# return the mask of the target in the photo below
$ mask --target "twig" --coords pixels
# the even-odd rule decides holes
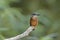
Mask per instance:
[[[34,29],[36,28],[31,26],[24,32],[23,33],[11,38],[5,39],[3,40],[16,40],[20,39],[29,35],[31,31],[32,33],[33,29]]]

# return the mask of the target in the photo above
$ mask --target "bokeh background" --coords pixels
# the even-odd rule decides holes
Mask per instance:
[[[60,35],[59,37],[60,33],[60,0],[0,0],[0,40],[4,40],[5,38],[9,38],[17,35],[22,33],[29,27],[29,23],[30,19],[32,13],[37,13],[41,15],[38,17],[39,23],[35,30],[34,31],[30,33],[30,35],[19,40],[60,40]],[[51,37],[47,35],[51,35],[53,33],[58,33],[59,35],[55,37]]]

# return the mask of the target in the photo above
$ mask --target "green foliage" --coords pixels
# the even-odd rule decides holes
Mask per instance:
[[[28,37],[26,37],[20,40],[43,40],[46,39],[46,40],[51,40],[51,39],[49,39],[50,37],[46,37],[48,34],[55,33],[55,32],[60,33],[59,29],[60,30],[60,1],[59,0],[0,0],[0,38],[2,40],[4,39],[4,36],[6,38],[12,37],[24,32],[29,26],[30,17],[32,13],[36,12],[36,13],[39,13],[41,15],[38,17],[38,20],[39,20],[39,24],[38,24],[38,27],[36,27],[36,30],[33,31]],[[59,37],[57,38],[59,40],[60,38]],[[40,39],[41,38],[41,39]],[[53,39],[52,39],[53,40]]]
[[[0,33],[0,40],[4,40],[4,38]]]

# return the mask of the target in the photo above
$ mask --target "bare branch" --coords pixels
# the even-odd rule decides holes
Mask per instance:
[[[34,28],[35,30],[35,27],[31,26],[26,30],[26,31],[21,34],[11,38],[5,39],[6,40],[16,40],[20,39],[29,35],[31,31],[32,32]]]

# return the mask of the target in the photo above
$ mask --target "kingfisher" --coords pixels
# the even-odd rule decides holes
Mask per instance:
[[[34,14],[36,13],[32,14],[31,18],[30,19],[30,26],[34,27],[38,25],[38,18],[36,18],[40,15],[38,14]]]

